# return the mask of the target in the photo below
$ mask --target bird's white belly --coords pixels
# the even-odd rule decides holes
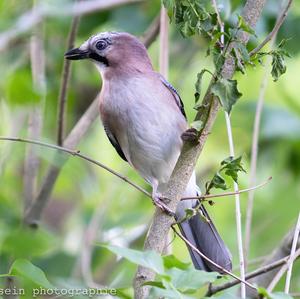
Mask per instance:
[[[181,134],[186,128],[186,120],[181,116],[179,111],[170,109],[169,103],[161,99],[162,95],[159,91],[155,92],[153,87],[147,87],[147,82],[141,82],[131,80],[129,83],[113,84],[114,88],[110,90],[110,97],[105,107],[108,114],[112,115],[118,129],[115,134],[128,161],[151,185],[155,179],[159,183],[164,183],[168,181],[179,155],[182,145]],[[153,90],[151,94],[145,92],[145,90]],[[143,89],[137,88],[144,85]]]

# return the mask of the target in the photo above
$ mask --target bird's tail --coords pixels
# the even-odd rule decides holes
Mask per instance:
[[[179,224],[180,229],[185,238],[202,253],[211,260],[222,267],[229,271],[232,269],[231,255],[227,247],[217,231],[217,230],[203,205],[201,204],[200,209],[204,217],[200,217],[198,214],[189,219]],[[188,249],[192,259],[195,268],[201,270],[223,272],[202,257],[188,245]],[[177,207],[176,214],[178,220],[182,219],[185,215],[185,210],[188,208],[193,208],[198,203],[194,200],[186,200],[180,202]],[[193,191],[194,195],[187,191],[192,184],[189,184],[186,194],[190,194],[186,196],[195,196],[195,191]],[[206,218],[206,220],[201,218]]]
[[[202,205],[200,208],[203,214],[209,221],[204,220],[198,214],[189,219],[179,224],[179,228],[186,239],[202,253],[211,260],[222,267],[229,271],[232,269],[231,255],[223,240],[221,238],[208,214],[205,208]],[[196,269],[208,271],[212,271],[223,272],[202,257],[194,250],[189,246],[187,246],[192,259],[192,261]]]

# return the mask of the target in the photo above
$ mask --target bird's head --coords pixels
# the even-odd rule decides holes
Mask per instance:
[[[130,34],[123,32],[104,32],[99,34],[91,36],[87,41],[83,43],[80,47],[72,49],[65,53],[65,58],[71,60],[90,59],[94,62],[101,73],[105,73],[109,69],[113,69],[117,71],[123,69],[135,69],[141,71],[152,69],[151,63],[145,47],[137,38]]]

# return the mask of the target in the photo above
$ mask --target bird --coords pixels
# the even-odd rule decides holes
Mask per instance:
[[[180,154],[183,143],[182,136],[189,128],[182,100],[174,87],[160,74],[154,70],[145,46],[137,37],[126,32],[102,32],[88,38],[80,47],[71,49],[65,53],[65,58],[71,60],[89,59],[94,63],[102,78],[102,85],[99,102],[100,117],[107,137],[121,158],[130,164],[152,188],[152,195],[153,203],[164,211],[169,214],[173,213],[166,205],[162,196]],[[203,205],[200,206],[202,217],[198,214],[188,219],[186,215],[186,209],[193,208],[198,204],[198,200],[185,200],[178,203],[174,216],[182,233],[189,242],[215,263],[228,271],[232,268],[231,254],[221,237]],[[189,254],[196,269],[207,271],[217,271],[222,273],[219,268],[203,258],[188,245]],[[195,172],[193,172],[183,196],[188,197],[195,197],[201,193],[197,186]]]

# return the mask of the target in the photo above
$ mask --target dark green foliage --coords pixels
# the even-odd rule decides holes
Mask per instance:
[[[205,6],[202,1],[198,0],[163,0],[163,2],[168,11],[169,16],[171,21],[174,22],[178,29],[184,37],[188,37],[197,34],[201,34],[208,37],[212,37],[217,27],[217,18],[215,13],[208,12]]]
[[[234,182],[238,183],[238,172],[245,172],[245,170],[242,165],[241,162],[242,158],[241,156],[237,158],[231,157],[229,157],[223,160],[220,164],[220,168],[217,173],[213,176],[212,180],[208,181],[206,184],[206,194],[209,194],[212,188],[220,189],[225,190],[229,188],[224,177],[220,174],[224,173],[227,176],[231,178]]]
[[[217,82],[213,83],[211,90],[214,95],[218,97],[225,111],[229,113],[231,112],[232,107],[242,95],[238,90],[237,87],[237,81],[235,80],[220,78]]]

